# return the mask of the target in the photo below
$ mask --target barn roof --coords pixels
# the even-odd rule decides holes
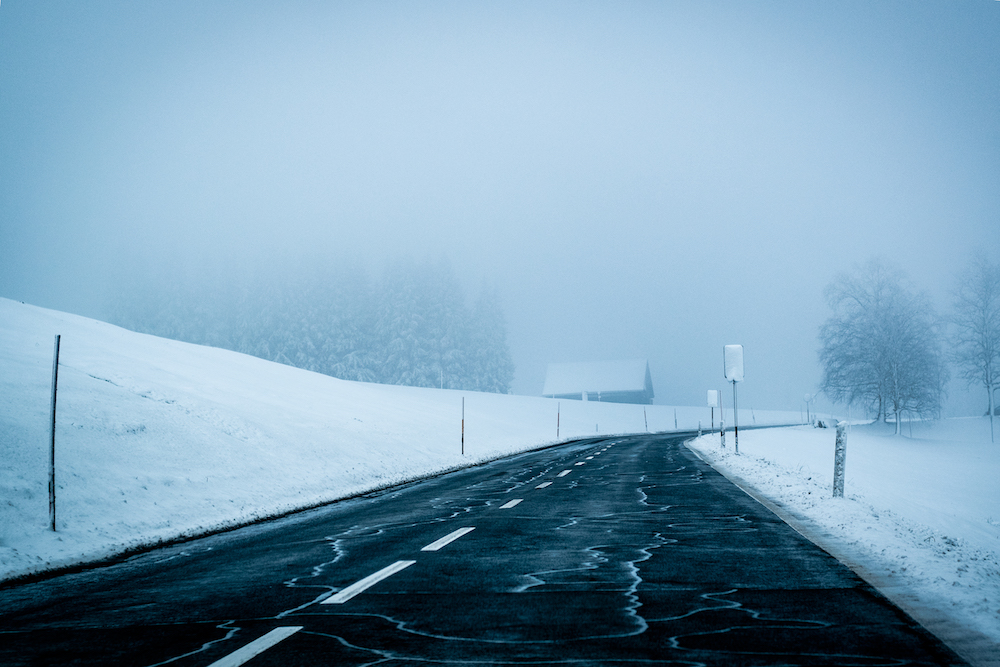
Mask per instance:
[[[553,363],[548,365],[543,394],[547,396],[586,392],[645,391],[649,363],[645,360],[625,360],[620,361]]]

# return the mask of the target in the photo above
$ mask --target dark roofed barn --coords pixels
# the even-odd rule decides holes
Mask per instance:
[[[648,362],[643,360],[564,363],[549,364],[542,396],[553,398],[562,398],[576,400],[591,400],[620,403],[651,404],[654,394]]]

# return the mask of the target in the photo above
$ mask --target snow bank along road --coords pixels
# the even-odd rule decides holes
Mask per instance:
[[[581,441],[500,461],[268,523],[145,554],[116,565],[0,590],[0,665],[255,665],[513,663],[818,665],[963,664],[957,656],[859,578],[697,458],[676,435],[645,435]]]

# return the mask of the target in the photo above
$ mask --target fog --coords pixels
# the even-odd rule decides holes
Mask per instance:
[[[740,406],[795,410],[820,381],[817,330],[829,313],[821,292],[837,273],[877,256],[900,265],[945,314],[955,273],[977,252],[1000,253],[1000,2],[772,2],[497,3],[8,2],[0,10],[0,296],[101,318],[120,294],[139,284],[179,281],[240,274],[261,265],[291,268],[319,263],[352,265],[375,276],[397,259],[446,260],[469,295],[485,280],[497,286],[507,318],[516,393],[540,395],[547,362],[649,358],[657,403],[702,405],[707,388],[722,388],[722,346],[742,342],[747,354]],[[953,382],[946,414],[972,414],[986,405]]]

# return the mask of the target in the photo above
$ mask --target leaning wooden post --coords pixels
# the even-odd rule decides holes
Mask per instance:
[[[846,454],[846,422],[841,421],[837,424],[836,431],[835,460],[835,464],[833,488],[833,497],[843,497],[844,493]]]
[[[49,493],[49,504],[50,526],[52,531],[56,531],[56,497],[55,474],[55,444],[56,422],[56,410],[57,390],[59,357],[61,336],[56,334],[54,342],[54,351],[51,390],[51,412],[50,435],[50,463],[48,489]]]

